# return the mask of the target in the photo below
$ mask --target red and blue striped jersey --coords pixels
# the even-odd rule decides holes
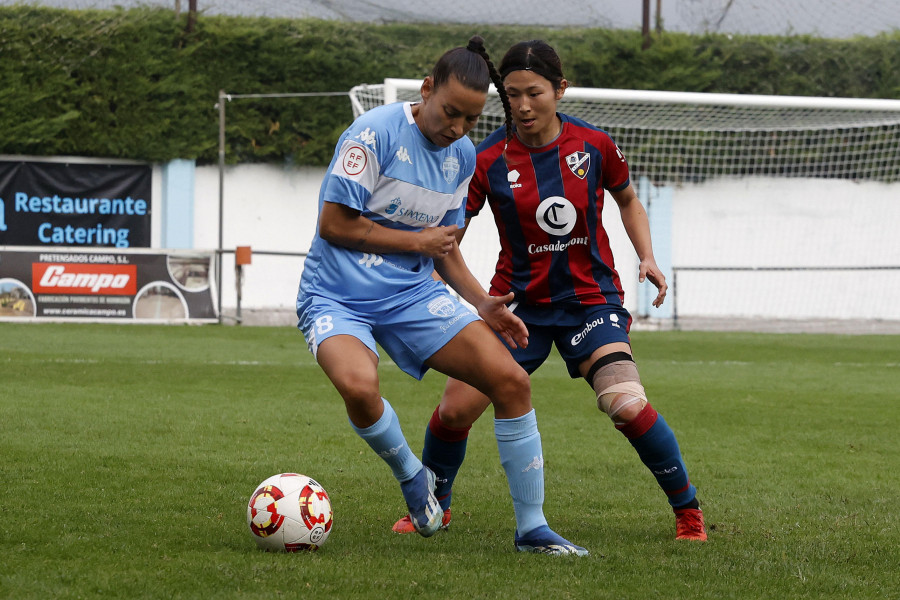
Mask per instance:
[[[601,216],[604,203],[604,190],[620,191],[631,183],[625,157],[606,132],[580,119],[561,114],[562,129],[558,138],[546,146],[534,148],[525,145],[514,136],[510,141],[504,158],[505,128],[497,129],[478,146],[475,174],[470,184],[466,210],[466,217],[477,216],[487,200],[493,213],[499,233],[501,248],[490,293],[498,296],[513,291],[519,303],[560,308],[602,304],[623,305],[624,295]]]

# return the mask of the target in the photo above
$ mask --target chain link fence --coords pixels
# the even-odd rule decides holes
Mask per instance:
[[[570,0],[560,5],[543,0],[457,0],[451,3],[444,0],[369,0],[365,3],[353,0],[197,0],[200,13],[285,18],[317,18],[380,23],[470,23],[474,24],[629,29],[640,29],[643,22],[642,2],[614,0]],[[758,35],[810,35],[829,38],[848,38],[856,36],[871,36],[900,29],[900,2],[876,0],[650,0],[651,29],[698,34],[707,32]],[[184,12],[188,10],[188,0],[31,0],[28,4],[67,9],[108,9],[147,6],[167,8]],[[21,0],[0,0],[0,6],[22,4]]]

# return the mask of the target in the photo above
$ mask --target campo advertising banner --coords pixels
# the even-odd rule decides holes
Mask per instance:
[[[0,246],[0,320],[27,318],[42,318],[70,320],[204,321],[217,320],[213,291],[214,251],[176,251],[134,250],[112,251],[108,249],[68,247],[37,250],[33,248]]]
[[[126,248],[151,246],[151,194],[152,168],[146,164],[115,164],[84,162],[43,162],[32,160],[0,160],[0,245],[39,246],[70,246]]]

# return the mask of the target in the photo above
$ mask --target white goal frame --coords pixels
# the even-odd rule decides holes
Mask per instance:
[[[568,87],[558,110],[592,122],[609,132],[628,157],[634,184],[650,215],[656,260],[669,276],[670,295],[664,310],[651,309],[652,289],[636,282],[636,258],[623,231],[616,231],[616,215],[604,216],[626,292],[626,304],[635,316],[675,320],[696,319],[823,320],[861,319],[872,322],[900,321],[900,307],[878,297],[900,295],[900,245],[893,242],[892,223],[900,223],[900,202],[882,196],[900,197],[900,100],[810,97],[604,89]],[[718,191],[724,197],[719,210],[733,213],[731,222],[749,218],[728,197],[743,188],[770,190],[767,202],[755,210],[761,236],[772,229],[771,237],[749,252],[721,251],[729,236],[720,234],[708,248],[684,239],[701,237],[707,232],[689,230],[696,213],[687,209]],[[858,289],[866,306],[815,299],[821,292],[804,287],[785,291],[783,297],[773,298],[770,306],[735,306],[730,289],[785,289],[785,280],[807,287],[824,279],[826,289]],[[421,80],[390,78],[380,84],[355,86],[349,94],[356,116],[378,104],[419,99]],[[462,248],[473,271],[484,284],[489,279],[498,247],[491,222],[473,244],[470,231]],[[477,143],[503,123],[502,108],[493,87],[481,121],[469,136]],[[816,227],[848,248],[871,246],[868,251],[833,253],[803,237],[790,244],[795,231]],[[868,202],[874,192],[878,199],[866,210],[875,214],[859,222],[857,202]],[[807,196],[815,194],[832,204],[809,205]],[[823,219],[834,212],[829,223],[816,224],[819,207]],[[795,212],[809,212],[807,221],[794,220]],[[472,220],[479,227],[490,218]],[[577,112],[587,107],[589,115]]]

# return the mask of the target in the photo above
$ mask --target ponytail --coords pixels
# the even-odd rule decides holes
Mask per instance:
[[[504,147],[504,157],[506,152],[506,148],[513,135],[511,106],[501,77],[490,58],[484,47],[484,41],[481,37],[476,35],[470,39],[466,49],[472,52],[479,54],[487,65],[490,78],[494,85],[499,95],[505,114],[505,119],[506,141]]]

